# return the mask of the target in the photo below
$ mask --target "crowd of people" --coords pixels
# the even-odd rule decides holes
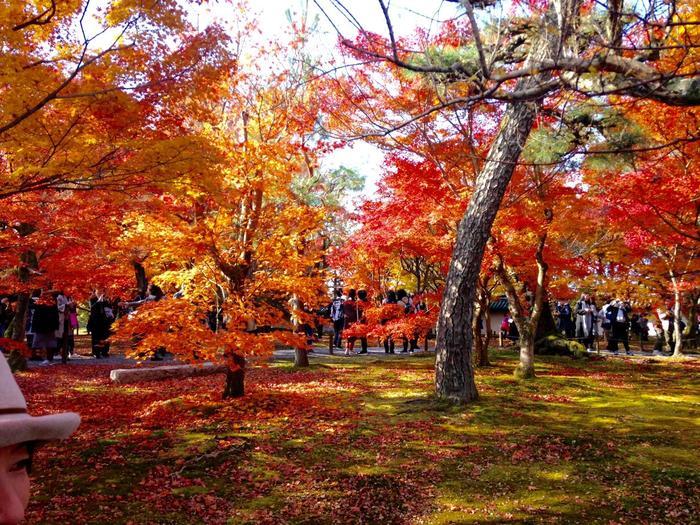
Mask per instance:
[[[113,322],[120,317],[132,313],[142,304],[163,299],[166,295],[156,284],[150,284],[144,294],[137,293],[128,301],[108,297],[103,289],[96,287],[84,307],[60,290],[38,291],[32,293],[28,304],[25,327],[26,341],[31,351],[30,359],[50,363],[58,353],[64,363],[74,354],[75,338],[79,328],[79,311],[83,310],[87,319],[85,328],[90,335],[92,356],[99,359],[109,357],[109,338]],[[652,333],[655,337],[653,349],[662,352],[673,348],[675,340],[675,317],[671,305],[658,309],[653,316],[649,308],[634,311],[629,301],[605,297],[599,307],[594,296],[584,292],[575,303],[561,300],[552,305],[552,311],[558,330],[562,336],[579,341],[591,352],[596,341],[605,341],[606,349],[616,354],[622,349],[631,355],[630,338],[634,337],[643,345]],[[360,344],[358,355],[369,352],[366,332],[357,327],[367,324],[366,311],[371,307],[381,305],[397,305],[407,315],[426,310],[425,303],[403,289],[391,290],[371,301],[366,290],[342,289],[333,290],[333,300],[317,314],[332,322],[331,348],[344,349],[346,355],[354,355],[356,342]],[[12,324],[14,316],[14,306],[10,297],[2,297],[0,301],[0,338],[4,336]],[[506,314],[501,325],[501,336],[515,342],[519,337],[517,324]],[[219,307],[211,311],[206,321],[214,332],[225,326],[225,316]],[[410,353],[418,349],[418,337],[400,337],[403,346],[399,353]],[[395,337],[390,334],[381,337],[386,354],[395,354]],[[689,321],[683,316],[679,321],[682,333]],[[156,352],[151,359],[158,360],[163,359],[163,352]],[[314,327],[308,326],[309,340],[313,339]],[[182,292],[174,292],[173,297],[180,297]],[[380,324],[385,325],[390,319],[382,319]]]
[[[36,290],[30,296],[27,307],[27,314],[24,329],[27,345],[31,352],[31,360],[41,360],[45,363],[52,361],[56,353],[60,353],[63,361],[67,361],[67,355],[74,353],[75,337],[78,327],[78,307],[76,302],[69,296],[61,291],[55,290],[48,291]],[[15,306],[9,297],[3,297],[0,303],[0,337],[4,337],[6,332],[10,329],[15,317]]]
[[[110,298],[104,289],[98,287],[92,292],[86,305],[82,306],[71,297],[60,290],[35,290],[31,295],[28,303],[24,329],[27,345],[31,352],[30,360],[49,365],[59,353],[64,364],[75,352],[75,338],[80,327],[79,314],[83,310],[87,319],[85,327],[91,338],[91,354],[98,359],[109,357],[111,328],[115,320],[134,311],[140,305],[147,302],[161,300],[164,296],[163,292],[156,284],[150,284],[145,294],[136,294],[132,300],[124,301],[119,298]],[[15,317],[15,307],[10,297],[3,297],[0,301],[0,337],[4,337]],[[162,360],[162,355],[155,355],[153,359]]]
[[[367,309],[372,306],[368,299],[367,291],[350,289],[345,293],[339,288],[334,290],[333,299],[325,310],[333,325],[332,347],[342,349],[342,339],[346,340],[344,355],[352,355],[354,351],[354,346],[358,339],[360,340],[360,349],[356,354],[367,354],[368,343],[366,335],[354,335],[357,324],[363,325],[367,323],[366,314]],[[426,304],[404,290],[388,290],[385,295],[378,298],[377,304],[386,305],[396,305],[403,308],[403,313],[406,315],[426,310]],[[418,338],[402,337],[402,349],[399,353],[410,353],[418,349]],[[394,337],[389,334],[382,338],[385,354],[395,354],[395,344]],[[381,324],[386,324],[389,319],[383,319]]]
[[[584,292],[573,305],[560,299],[552,309],[558,331],[562,336],[579,341],[591,352],[596,341],[604,340],[608,351],[617,354],[622,347],[627,355],[631,355],[630,338],[634,337],[642,344],[648,341],[651,333],[655,336],[653,351],[663,352],[675,347],[675,315],[671,304],[656,310],[656,315],[652,315],[649,308],[634,311],[629,301],[604,296],[601,307],[597,303],[595,297]],[[516,323],[506,314],[501,326],[502,336],[514,342],[519,336]],[[682,334],[689,322],[682,316],[679,321]]]

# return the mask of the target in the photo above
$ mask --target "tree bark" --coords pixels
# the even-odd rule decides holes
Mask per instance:
[[[520,361],[513,373],[517,379],[527,379],[534,378],[535,374],[534,365],[534,344],[535,328],[539,319],[539,313],[535,320],[536,309],[533,305],[530,312],[523,305],[516,289],[515,279],[511,276],[506,268],[500,255],[499,254],[496,271],[500,281],[505,290],[508,301],[509,309],[512,318],[518,329],[519,335]]]
[[[545,299],[542,305],[542,310],[535,332],[535,342],[546,336],[553,334],[561,335],[558,331],[556,322],[552,314],[550,301]]]
[[[682,311],[681,310],[681,295],[676,278],[672,276],[672,280],[674,291],[674,324],[673,326],[674,340],[673,357],[682,357],[683,355],[682,348],[683,350],[683,345],[682,332],[680,324]]]
[[[308,351],[304,349],[295,349],[295,357],[294,366],[299,367],[309,367]]]
[[[500,130],[491,147],[487,158],[476,180],[474,191],[464,216],[460,222],[445,287],[438,324],[436,348],[436,392],[439,397],[459,402],[469,402],[478,398],[471,358],[473,339],[471,324],[476,288],[485,247],[497,212],[525,143],[532,129],[537,112],[542,102],[541,95],[533,100],[514,102],[506,110],[500,124]],[[580,0],[556,0],[542,21],[525,66],[568,52],[564,47],[578,22]],[[519,80],[515,90],[538,89],[552,78],[549,73],[542,73]]]
[[[520,361],[515,370],[514,369],[514,374],[517,379],[531,379],[535,377],[534,358],[534,334],[532,328],[531,323],[524,323],[523,330],[521,330],[519,326],[520,334],[519,340],[520,354]]]
[[[136,260],[132,260],[132,264],[134,271],[136,286],[141,297],[144,297],[147,291],[148,285],[148,281],[145,269],[141,262]]]
[[[520,154],[532,128],[538,105],[529,101],[511,105],[506,111],[501,123],[501,129],[490,150],[485,166],[477,178],[474,192],[464,216],[460,222],[445,287],[438,324],[436,348],[436,392],[439,397],[458,402],[468,402],[478,399],[471,359],[473,339],[471,324],[476,287],[484,251],[492,225]]]
[[[9,333],[10,338],[16,341],[22,341],[26,338],[25,327],[30,295],[24,292],[19,294],[15,306],[15,314],[10,326]]]
[[[229,366],[229,368],[226,373],[226,382],[223,395],[223,399],[242,397],[244,393],[245,365],[245,358],[238,354],[232,353],[228,356],[232,362]]]

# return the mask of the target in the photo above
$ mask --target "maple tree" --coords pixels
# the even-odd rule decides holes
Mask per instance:
[[[19,293],[12,337],[24,338],[24,322],[30,290],[42,287],[63,287],[77,298],[85,297],[88,286],[108,283],[115,290],[124,290],[126,270],[113,254],[112,241],[119,233],[119,222],[126,209],[141,206],[144,196],[201,166],[210,149],[190,122],[207,114],[210,101],[221,95],[221,84],[235,70],[235,55],[228,49],[229,37],[215,24],[200,32],[190,23],[184,10],[173,3],[122,2],[103,7],[87,1],[57,2],[8,3],[0,11],[0,37],[4,45],[0,69],[3,80],[0,114],[0,169],[2,210],[0,220],[0,264],[3,274],[3,291]],[[97,221],[105,227],[93,228]]]
[[[3,154],[0,227],[3,292],[21,292],[14,338],[22,338],[23,312],[31,288],[59,286],[82,298],[88,285],[110,285],[115,296],[128,297],[135,275],[141,293],[149,279],[182,298],[143,306],[138,314],[118,325],[120,342],[136,342],[135,356],[165,345],[186,361],[268,355],[277,340],[297,346],[299,363],[305,362],[303,337],[284,332],[316,321],[311,313],[323,300],[328,262],[345,270],[344,279],[377,295],[403,286],[430,300],[429,316],[396,317],[370,313],[377,326],[361,329],[383,336],[426,335],[439,303],[436,387],[440,396],[463,401],[475,397],[471,350],[474,342],[478,363],[487,364],[488,336],[474,338],[499,282],[506,292],[521,333],[523,368],[531,375],[534,328],[547,300],[548,280],[564,292],[583,255],[574,249],[574,217],[593,201],[581,199],[584,193],[611,200],[618,235],[612,239],[609,263],[625,271],[669,276],[679,314],[683,295],[695,297],[697,222],[693,222],[697,192],[695,181],[676,191],[671,182],[692,172],[695,109],[676,119],[671,106],[695,105],[696,6],[655,7],[619,18],[616,9],[572,0],[513,4],[507,24],[495,11],[476,19],[472,3],[462,4],[468,16],[440,23],[437,31],[397,38],[386,2],[377,4],[387,24],[388,39],[361,29],[357,38],[340,40],[345,57],[364,60],[351,74],[326,75],[306,45],[314,24],[304,17],[291,39],[251,50],[215,24],[199,32],[189,21],[187,10],[170,3],[156,7],[127,2],[101,9],[87,2],[5,8],[1,31],[13,50],[2,60],[5,104],[0,119]],[[340,195],[359,188],[359,176],[346,170],[322,171],[321,158],[340,144],[331,137],[350,133],[390,149],[377,198],[358,210],[360,230],[351,233]],[[581,155],[602,158],[606,155],[637,163],[634,171],[617,164],[595,176]],[[645,186],[651,171],[662,165],[670,170],[664,193]],[[207,331],[203,319],[222,310],[228,329]],[[598,40],[580,43],[573,34],[598,31]],[[629,123],[637,121],[648,137],[644,144]],[[256,30],[241,10],[242,33]],[[619,260],[621,255],[643,261],[634,267]],[[662,116],[651,126],[644,122],[649,112]],[[487,22],[504,22],[502,35]],[[577,186],[581,172],[591,190]],[[537,31],[548,20],[555,31]],[[603,173],[623,173],[611,181]],[[260,327],[281,328],[263,334]]]
[[[139,2],[119,2],[103,8],[87,0],[52,3],[45,11],[42,2],[10,3],[4,7],[0,16],[0,37],[5,47],[0,67],[3,82],[0,118],[3,158],[0,168],[4,183],[0,193],[2,199],[18,194],[49,189],[81,191],[94,188],[134,188],[157,181],[169,181],[189,170],[200,149],[207,146],[188,130],[187,121],[202,116],[208,100],[220,81],[234,71],[236,56],[227,48],[230,39],[220,27],[213,25],[199,32],[189,21],[186,12],[174,2],[143,3]]]
[[[676,106],[700,105],[697,87],[696,5],[692,2],[674,3],[661,7],[654,4],[625,11],[620,5],[601,5],[572,0],[556,0],[549,2],[520,2],[513,5],[510,17],[486,10],[476,17],[474,7],[487,8],[496,1],[475,5],[463,2],[467,21],[446,23],[434,41],[424,32],[413,40],[396,37],[388,4],[381,0],[377,4],[386,22],[387,38],[359,27],[359,35],[354,40],[341,35],[341,46],[367,69],[367,63],[377,63],[386,68],[396,67],[435,80],[436,87],[430,95],[416,101],[412,118],[406,120],[397,115],[377,116],[364,126],[368,134],[400,133],[406,124],[455,106],[466,113],[480,105],[504,106],[496,136],[491,143],[458,231],[442,302],[437,344],[436,389],[439,396],[464,403],[477,397],[470,361],[473,337],[471,326],[476,285],[491,227],[526,142],[541,109],[547,104],[561,114],[568,113],[568,101],[585,98],[596,100],[613,94],[631,101],[649,99]],[[350,108],[375,100],[368,91],[363,91],[354,70],[352,80],[343,91]],[[586,149],[587,140],[576,140],[573,150]],[[339,0],[333,0],[341,12],[352,12]],[[375,115],[372,107],[363,107],[358,113]],[[341,126],[352,119],[340,114],[337,119]],[[580,39],[581,34],[590,34],[590,38]]]
[[[665,308],[664,301],[672,298],[674,318],[674,355],[681,356],[683,341],[681,322],[686,304],[689,338],[694,337],[697,326],[698,277],[700,270],[698,224],[698,196],[700,192],[700,179],[694,166],[699,158],[696,144],[680,141],[658,151],[654,146],[666,144],[691,129],[697,129],[698,113],[694,108],[683,112],[682,117],[676,109],[650,102],[635,106],[624,114],[632,127],[637,125],[640,139],[646,146],[646,151],[641,151],[631,159],[618,159],[611,167],[608,163],[588,168],[586,180],[592,183],[596,197],[601,200],[602,218],[608,222],[608,228],[617,236],[618,242],[605,255],[605,259],[621,265],[615,273],[637,282],[640,289],[646,291],[648,302]]]
[[[240,68],[235,82],[231,82],[219,119],[203,125],[203,134],[217,150],[216,176],[194,175],[172,184],[149,213],[134,214],[123,221],[120,239],[122,250],[136,255],[150,279],[167,290],[179,290],[180,299],[169,299],[141,307],[136,314],[117,323],[115,340],[126,343],[137,341],[129,355],[144,356],[162,346],[185,362],[224,361],[232,373],[243,370],[244,358],[269,356],[277,342],[296,347],[297,364],[308,367],[306,335],[289,331],[315,323],[314,311],[325,298],[323,255],[327,244],[324,237],[325,216],[339,204],[314,198],[308,193],[318,176],[330,182],[331,174],[318,175],[318,155],[334,147],[316,134],[317,106],[314,93],[302,80],[305,71],[266,72]],[[224,320],[211,329],[203,323],[208,312]],[[225,397],[241,391],[230,374]],[[252,64],[264,50],[253,50]]]
[[[242,355],[268,355],[277,341],[295,345],[305,357],[303,337],[291,334],[288,299],[293,296],[303,307],[294,317],[308,322],[322,292],[323,220],[335,203],[309,201],[309,183],[318,173],[318,153],[333,147],[316,136],[314,126],[318,109],[304,76],[308,74],[302,36],[276,44],[282,60],[267,70],[255,70],[263,50],[242,48],[240,37],[255,30],[255,23],[241,14],[237,43],[215,24],[199,32],[188,22],[188,13],[174,4],[149,6],[127,2],[101,10],[88,1],[55,6],[19,28],[10,22],[29,15],[31,10],[6,10],[5,34],[17,44],[12,60],[2,63],[7,69],[3,111],[3,174],[0,262],[4,272],[3,292],[19,293],[13,336],[22,339],[29,289],[60,287],[81,300],[92,286],[106,287],[112,296],[127,299],[132,295],[134,271],[142,294],[149,279],[183,298],[141,305],[137,313],[118,322],[115,340],[133,346],[131,355],[145,357],[155,348],[165,347],[184,360],[226,359],[233,373],[242,368]],[[226,326],[207,327],[205,322],[213,311],[225,311]],[[50,49],[47,42],[66,41],[64,48]],[[268,326],[283,329],[264,334]]]

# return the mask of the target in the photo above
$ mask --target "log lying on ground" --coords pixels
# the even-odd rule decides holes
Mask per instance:
[[[122,384],[129,383],[177,378],[201,376],[227,373],[229,367],[221,364],[205,363],[201,365],[174,365],[143,368],[115,369],[110,372],[110,378],[113,382]]]

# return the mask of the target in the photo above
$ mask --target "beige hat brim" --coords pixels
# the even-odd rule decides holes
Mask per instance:
[[[61,440],[67,438],[76,430],[80,423],[80,417],[77,413],[68,412],[36,417],[25,414],[8,414],[0,416],[0,447],[4,447],[28,442]]]

